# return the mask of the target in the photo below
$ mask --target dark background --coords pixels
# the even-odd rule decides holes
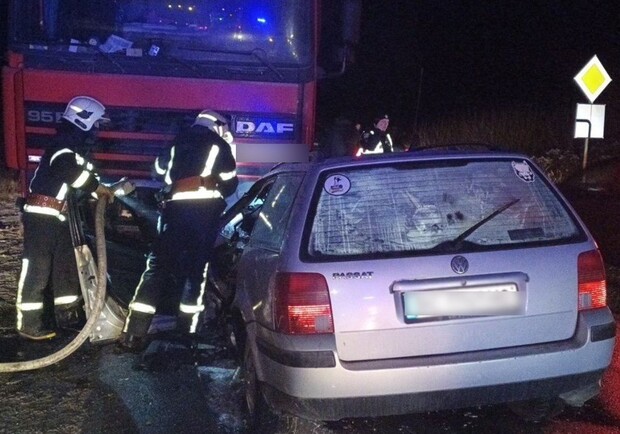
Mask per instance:
[[[536,106],[551,110],[574,111],[575,104],[589,102],[572,79],[595,53],[607,70],[613,81],[594,103],[607,105],[606,134],[608,125],[620,123],[620,76],[620,0],[362,0],[362,24],[359,44],[356,48],[355,64],[341,77],[322,81],[319,86],[318,115],[319,131],[340,114],[367,127],[378,113],[390,113],[392,124],[402,130],[414,129],[414,124],[430,122],[482,108],[501,111],[516,106]],[[331,23],[334,2],[326,0],[323,4],[325,31],[323,35],[323,47],[331,47],[339,35],[335,34],[338,23]],[[0,0],[0,49],[4,53],[6,39],[6,0]]]
[[[367,124],[375,114],[384,111],[390,114],[394,124],[404,129],[412,127],[417,114],[421,123],[481,108],[504,110],[511,107],[536,105],[551,110],[574,110],[575,103],[590,103],[572,79],[596,53],[613,81],[594,103],[607,105],[606,125],[616,121],[616,107],[620,101],[620,2],[597,0],[399,0],[393,1],[363,0],[361,39],[356,51],[356,64],[342,78],[322,82],[319,104],[319,118],[325,120],[341,113]]]

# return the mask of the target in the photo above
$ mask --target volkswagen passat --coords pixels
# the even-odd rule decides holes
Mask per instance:
[[[228,223],[221,234],[212,276],[218,292],[230,295],[237,323],[235,338],[243,348],[247,403],[255,416],[283,412],[317,420],[387,415],[505,403],[528,418],[542,418],[557,410],[562,402],[577,407],[598,393],[601,376],[610,363],[615,337],[615,321],[607,306],[604,266],[596,243],[576,213],[530,158],[513,153],[437,151],[387,154],[362,158],[331,159],[318,163],[280,165],[258,181],[225,216]]]

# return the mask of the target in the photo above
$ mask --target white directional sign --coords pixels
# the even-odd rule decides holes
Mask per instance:
[[[604,138],[605,105],[597,104],[577,104],[575,128],[575,133],[574,138]]]
[[[596,55],[581,69],[581,70],[574,78],[580,88],[592,104],[612,80]]]

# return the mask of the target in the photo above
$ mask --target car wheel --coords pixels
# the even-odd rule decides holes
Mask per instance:
[[[279,422],[279,417],[271,409],[266,401],[262,392],[260,384],[257,377],[253,353],[249,344],[245,346],[243,368],[243,377],[245,388],[245,402],[248,415],[249,423],[254,432],[274,432]]]
[[[562,400],[558,398],[552,398],[548,399],[540,399],[514,402],[509,404],[509,408],[516,414],[524,420],[533,423],[538,423],[546,421],[556,416],[562,412],[564,408],[564,404]]]

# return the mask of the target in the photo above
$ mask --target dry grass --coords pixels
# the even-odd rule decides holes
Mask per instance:
[[[18,183],[14,178],[13,174],[6,169],[2,166],[0,169],[0,201],[5,201],[14,199],[18,193]]]
[[[535,106],[526,106],[507,109],[473,109],[453,115],[448,115],[434,122],[423,124],[420,129],[420,143],[421,147],[435,144],[474,142],[491,144],[507,150],[516,151],[531,155],[541,155],[550,149],[565,149],[567,144],[572,145],[572,134],[570,114]]]
[[[541,156],[534,157],[534,159],[538,165],[554,183],[559,184],[577,173],[581,170],[581,159],[576,154],[558,149],[551,149]]]
[[[573,138],[574,118],[570,111],[532,105],[519,107],[484,109],[473,108],[453,114],[447,114],[438,119],[421,123],[416,141],[411,138],[419,147],[438,146],[449,144],[477,143],[486,144],[492,148],[522,153],[531,156],[555,183],[560,183],[580,171],[583,157],[583,140],[577,140]],[[620,147],[617,140],[607,138],[603,141],[592,141],[589,150],[588,161],[592,164],[620,154]],[[410,143],[402,143],[407,147]]]

